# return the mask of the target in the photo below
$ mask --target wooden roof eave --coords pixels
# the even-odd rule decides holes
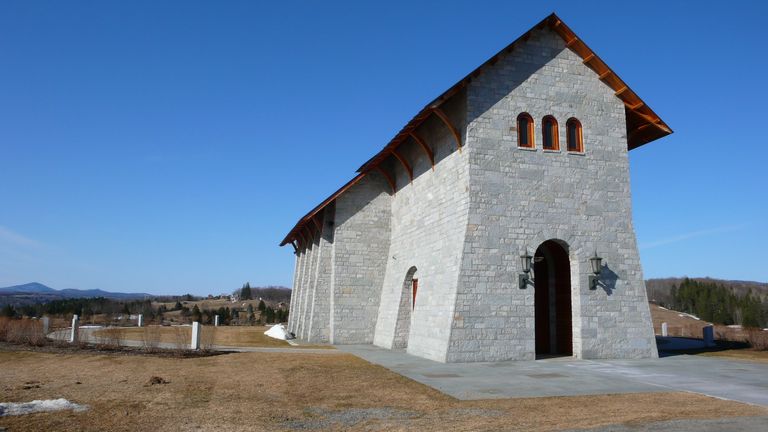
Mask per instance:
[[[652,135],[653,139],[639,139],[637,135],[633,135],[628,129],[628,149],[630,150],[674,132],[604,61],[560,19],[553,14],[549,18],[552,22],[550,27],[566,41],[566,46],[582,58],[583,63],[598,74],[598,78],[615,91],[614,95],[623,101],[628,112],[634,113],[643,118],[654,126],[658,131]]]
[[[368,173],[360,173],[313,209],[303,217],[299,221],[283,240],[280,244],[280,246],[284,246],[290,242],[302,228],[313,217],[321,211],[338,197],[345,192],[355,184],[359,182]]]
[[[398,146],[414,131],[441,105],[461,90],[487,67],[496,63],[501,55],[511,52],[517,44],[528,39],[534,30],[550,27],[566,42],[566,46],[580,56],[585,64],[596,72],[599,78],[616,92],[618,97],[628,104],[642,110],[642,114],[646,115],[652,119],[671,135],[672,131],[622,79],[557,16],[554,12],[467,75],[458,82],[419,111],[384,148],[360,167],[357,172],[369,171],[373,165],[379,163],[388,156],[392,149]],[[638,143],[628,142],[629,150],[638,147],[646,142]]]
[[[556,15],[552,13],[467,75],[439,96],[422,108],[395,136],[384,148],[358,168],[358,175],[301,219],[279,246],[285,245],[310,218],[356,183],[371,170],[379,170],[378,165],[392,154],[396,148],[412,135],[419,126],[428,118],[446,101],[455,95],[488,67],[498,62],[500,56],[511,52],[519,42],[528,40],[534,30],[550,27],[563,38],[566,46],[582,58],[583,63],[597,73],[599,79],[614,90],[616,96],[624,102],[628,117],[637,115],[651,126],[627,131],[628,150],[630,150],[674,132],[629,86]],[[458,137],[458,149],[461,145],[461,141]]]

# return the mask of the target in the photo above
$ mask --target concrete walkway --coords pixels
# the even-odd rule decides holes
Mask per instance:
[[[768,430],[768,417],[762,416],[756,417],[733,417],[721,419],[674,420],[632,425],[613,425],[590,429],[579,429],[580,432],[736,432]]]
[[[369,345],[339,345],[338,350],[348,352],[462,400],[482,399],[607,394],[646,392],[686,391],[768,407],[768,364],[683,355],[650,360],[578,360],[571,358],[561,358],[531,361],[512,361],[489,363],[439,363],[410,355],[401,350],[388,350]]]

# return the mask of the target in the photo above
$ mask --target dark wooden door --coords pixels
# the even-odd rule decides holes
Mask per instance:
[[[556,242],[551,240],[544,243],[538,248],[534,257],[535,299],[535,319],[536,355],[572,355],[572,317],[570,267],[568,255],[564,248]]]

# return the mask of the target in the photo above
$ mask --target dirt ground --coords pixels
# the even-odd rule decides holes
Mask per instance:
[[[662,393],[475,401],[457,401],[430,388],[347,354],[323,355],[304,353],[240,353],[201,358],[176,359],[147,356],[122,356],[86,353],[53,354],[36,352],[0,352],[0,386],[3,402],[22,402],[37,399],[65,398],[73,402],[90,406],[89,411],[48,413],[0,418],[0,426],[12,431],[54,430],[58,431],[255,430],[380,430],[457,431],[502,430],[540,431],[590,427],[621,423],[635,424],[670,419],[766,415],[768,409],[686,393]],[[167,384],[149,384],[153,377],[162,378]]]
[[[731,349],[733,350],[728,350],[708,352],[699,354],[699,355],[719,357],[725,357],[735,359],[751,361],[753,362],[768,363],[768,351],[758,351],[750,349]]]

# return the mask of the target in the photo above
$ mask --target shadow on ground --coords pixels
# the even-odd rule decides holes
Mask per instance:
[[[680,337],[670,337],[656,336],[656,340],[659,357],[662,358],[683,355],[692,355],[730,350],[750,349],[750,345],[745,342],[723,341],[715,341],[715,345],[707,347],[703,339]]]

